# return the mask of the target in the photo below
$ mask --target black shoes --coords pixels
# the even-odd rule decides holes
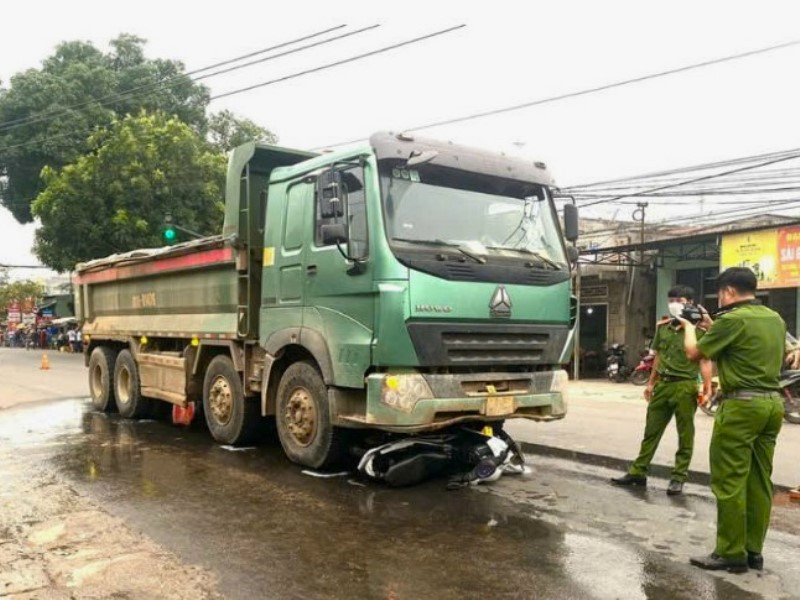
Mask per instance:
[[[764,562],[763,555],[759,553],[754,553],[748,552],[747,561],[749,568],[760,571],[762,571]]]
[[[619,486],[637,486],[646,487],[647,483],[647,479],[646,476],[642,476],[632,475],[627,473],[620,477],[611,479],[611,484]]]
[[[679,495],[683,493],[684,482],[679,481],[675,480],[671,480],[669,483],[666,491],[667,495]]]
[[[647,476],[635,475],[627,473],[623,476],[611,479],[611,483],[616,486],[637,487],[647,487]],[[666,492],[670,496],[683,494],[684,482],[676,480],[671,480],[668,485]]]
[[[707,556],[689,558],[691,564],[705,570],[725,570],[731,573],[744,573],[748,571],[749,557],[746,561],[745,559],[737,560],[725,559],[713,553]],[[763,566],[763,558],[762,563]]]

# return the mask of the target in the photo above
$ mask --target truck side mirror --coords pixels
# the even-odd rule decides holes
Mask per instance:
[[[320,217],[327,219],[336,219],[345,215],[346,188],[342,184],[341,177],[341,173],[332,168],[324,173],[320,179],[320,191],[319,195],[320,209]]]
[[[320,230],[323,245],[341,244],[347,242],[348,238],[345,223],[333,223],[331,224],[325,224],[321,225]]]
[[[575,242],[579,236],[579,227],[578,208],[573,204],[566,204],[563,209],[564,223],[564,234],[566,239],[571,242]]]

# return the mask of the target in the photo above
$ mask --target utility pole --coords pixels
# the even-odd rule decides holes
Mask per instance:
[[[644,260],[644,250],[643,246],[645,241],[645,211],[648,205],[648,202],[637,202],[637,209],[634,213],[634,219],[637,219],[637,212],[639,215],[638,219],[640,222],[640,239],[639,262],[639,267],[643,266]]]
[[[644,249],[643,247],[645,239],[645,211],[648,205],[648,202],[637,202],[637,206],[632,215],[634,221],[639,221],[640,227],[640,248],[638,254],[638,261],[640,268],[644,263]],[[636,272],[636,265],[631,266],[630,282],[627,303],[630,306],[632,298]]]
[[[573,380],[577,382],[580,378],[580,365],[581,359],[580,354],[581,304],[581,266],[579,260],[575,264],[576,273],[575,278],[576,318],[574,327],[573,348]],[[577,253],[577,240],[572,243]],[[577,200],[572,196],[572,204],[575,205]]]

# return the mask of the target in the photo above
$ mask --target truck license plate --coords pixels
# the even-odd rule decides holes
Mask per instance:
[[[514,413],[515,407],[514,397],[510,396],[499,396],[495,397],[490,397],[486,399],[485,408],[484,412],[486,416],[497,416],[506,415]]]

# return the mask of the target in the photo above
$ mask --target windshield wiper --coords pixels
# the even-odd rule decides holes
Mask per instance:
[[[488,247],[489,249],[496,250],[504,250],[524,253],[530,255],[556,270],[561,270],[561,266],[557,263],[544,255],[532,250],[525,248],[492,247]]]
[[[481,264],[486,264],[486,259],[466,250],[459,244],[437,239],[435,240],[424,240],[404,238],[393,237],[392,240],[397,241],[429,245],[438,245],[450,247],[455,249],[465,256]]]

